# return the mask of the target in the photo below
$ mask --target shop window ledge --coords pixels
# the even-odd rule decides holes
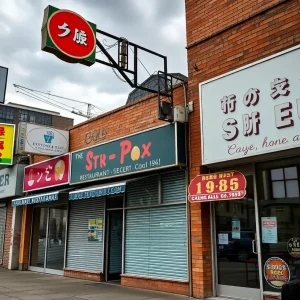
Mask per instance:
[[[126,277],[130,278],[143,279],[153,280],[169,282],[187,283],[189,283],[189,281],[187,280],[183,280],[171,278],[168,278],[154,277],[142,275],[130,274],[121,274],[121,277]]]

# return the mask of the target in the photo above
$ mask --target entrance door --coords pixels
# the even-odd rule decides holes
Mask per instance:
[[[246,175],[247,185],[247,193],[245,198],[239,200],[225,201],[219,201],[214,203],[215,223],[215,235],[217,266],[217,290],[218,296],[225,296],[238,299],[248,299],[257,300],[261,299],[259,273],[259,267],[257,251],[257,242],[255,212],[255,206],[253,182],[253,175]]]
[[[122,240],[123,218],[123,210],[114,210],[108,212],[108,229],[109,227],[108,236],[108,257],[107,276],[107,280],[119,280],[122,270]]]
[[[65,240],[66,234],[67,206],[65,205],[51,208],[41,207],[35,207],[33,213],[32,234],[31,241],[30,270],[55,274],[62,275],[64,266]]]

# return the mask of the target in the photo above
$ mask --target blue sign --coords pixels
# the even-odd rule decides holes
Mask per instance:
[[[106,186],[100,187],[96,189],[90,190],[83,190],[75,192],[71,192],[69,195],[69,200],[76,200],[92,198],[98,198],[98,197],[110,195],[115,194],[125,193],[126,188],[126,184],[120,184],[122,185],[112,186]]]
[[[25,205],[32,204],[48,202],[57,201],[59,192],[55,192],[51,193],[42,195],[33,195],[26,197],[18,199],[12,201],[12,207]]]

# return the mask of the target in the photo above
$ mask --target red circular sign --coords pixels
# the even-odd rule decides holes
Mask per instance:
[[[66,10],[59,10],[52,15],[49,19],[48,24],[48,29],[49,35],[51,39],[57,48],[64,54],[73,58],[79,59],[83,59],[88,57],[92,54],[95,49],[96,45],[96,41],[95,34],[89,23],[83,18],[79,15],[73,12]]]

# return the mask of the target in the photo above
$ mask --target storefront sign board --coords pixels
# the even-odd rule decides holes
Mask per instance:
[[[58,186],[64,185],[69,183],[69,170],[70,158],[69,154],[65,154],[65,155],[58,157],[25,167],[24,176],[24,192],[26,192],[48,188]]]
[[[18,164],[11,167],[0,170],[0,199],[10,197],[23,195],[23,179],[24,169],[25,165]]]
[[[300,90],[298,70],[295,66],[295,61],[300,61],[300,48],[298,46],[281,53],[206,82],[200,84],[200,108],[201,116],[202,158],[203,164],[209,164],[254,156],[294,148],[300,146]]]
[[[96,55],[96,25],[86,20],[76,13],[68,10],[61,10],[52,6],[48,6],[44,12],[44,17],[42,27],[42,50],[53,54],[64,61],[72,63],[80,63],[89,66],[95,63]]]
[[[246,194],[246,184],[247,184],[245,176],[241,173],[236,171],[228,171],[226,172],[215,173],[207,174],[203,174],[196,177],[192,180],[189,186],[189,201],[194,202],[203,202],[225,200],[229,200],[242,199]]]
[[[11,124],[0,123],[0,165],[12,165],[13,163],[14,146],[15,130],[15,125]]]
[[[270,286],[277,289],[281,289],[282,285],[290,281],[290,272],[288,264],[285,261],[278,257],[270,257],[266,262],[264,266],[264,275],[265,279]]]
[[[262,226],[262,243],[269,243],[267,244],[275,243],[275,245],[278,241],[277,232],[277,218],[275,217],[263,217],[261,218]]]
[[[70,183],[73,184],[93,181],[143,172],[185,164],[184,131],[184,127],[178,123],[159,127],[146,131],[142,132],[116,140],[71,153],[71,174]]]
[[[43,155],[50,156],[56,156],[64,154],[68,152],[69,148],[69,131],[64,130],[60,130],[49,127],[28,123],[19,123],[18,134],[18,153],[22,154],[26,153]]]

